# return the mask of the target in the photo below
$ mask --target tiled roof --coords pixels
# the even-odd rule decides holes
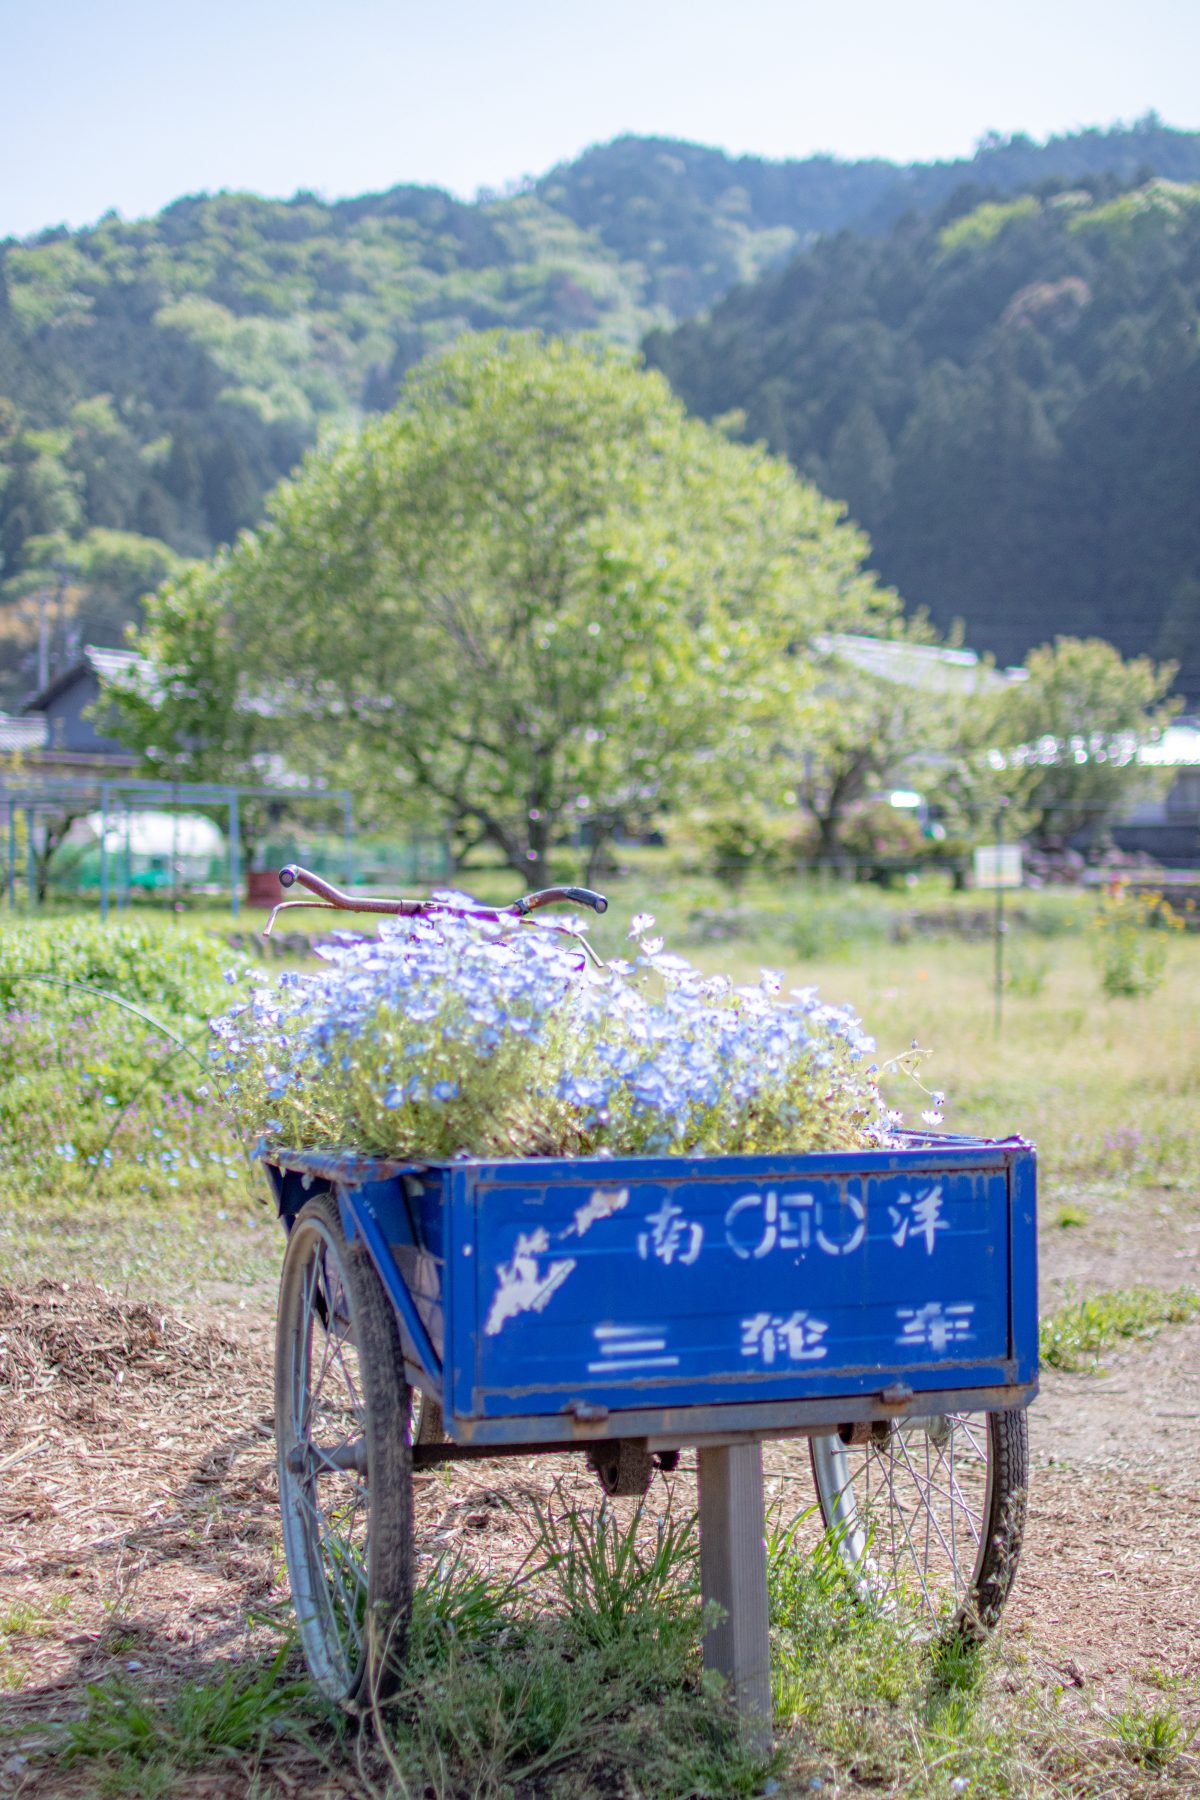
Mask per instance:
[[[17,718],[0,712],[0,753],[18,751],[32,751],[44,749],[47,740],[48,721],[44,715]]]
[[[997,670],[984,663],[975,652],[896,640],[882,640],[852,633],[822,634],[813,640],[814,648],[884,681],[940,692],[972,693],[1007,686],[1025,679],[1024,670]]]
[[[102,681],[115,679],[134,670],[148,670],[150,665],[147,659],[132,651],[89,646],[84,646],[83,656]]]
[[[62,692],[72,685],[81,674],[90,673],[102,683],[118,678],[134,670],[148,672],[151,666],[146,659],[131,651],[86,645],[76,663],[53,678],[46,686],[24,703],[23,709],[25,713],[42,711]]]

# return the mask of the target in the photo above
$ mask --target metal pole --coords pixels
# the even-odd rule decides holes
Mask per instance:
[[[35,821],[36,815],[34,807],[29,806],[26,813],[27,831],[27,875],[29,904],[31,909],[36,909],[37,901],[37,880],[35,834]]]
[[[49,590],[43,587],[37,595],[38,611],[38,635],[37,674],[38,692],[41,693],[49,684],[49,623],[48,612]]]
[[[1004,840],[1004,800],[997,807],[996,839],[997,853],[994,936],[994,1031],[999,1035],[1002,1025],[1004,965],[1003,949],[1006,926],[1004,914],[1003,856]]]
[[[16,808],[13,800],[8,801],[8,856],[7,879],[8,902],[10,909],[15,910],[16,902]]]
[[[734,1707],[752,1737],[762,1748],[770,1744],[772,1715],[762,1459],[761,1442],[698,1449],[701,1596],[706,1615],[703,1650],[705,1667],[716,1670],[728,1679]]]
[[[343,795],[343,820],[345,872],[344,877],[347,890],[353,886],[353,832],[352,799],[350,793]]]
[[[236,919],[239,914],[239,888],[240,882],[239,859],[239,811],[238,792],[236,788],[229,788],[228,793],[230,848],[229,852],[230,864],[231,914]]]
[[[109,877],[107,843],[108,801],[109,791],[107,783],[102,783],[100,790],[100,905],[102,922],[107,921],[109,898]]]

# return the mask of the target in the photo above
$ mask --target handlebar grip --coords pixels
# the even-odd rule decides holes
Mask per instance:
[[[579,887],[569,887],[563,890],[566,898],[573,902],[587,906],[594,910],[598,915],[607,912],[608,902],[605,896],[595,891]]]

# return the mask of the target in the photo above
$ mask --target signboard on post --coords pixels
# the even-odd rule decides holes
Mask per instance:
[[[1018,842],[976,846],[973,855],[973,883],[976,889],[996,889],[1019,888],[1022,883],[1022,847]]]

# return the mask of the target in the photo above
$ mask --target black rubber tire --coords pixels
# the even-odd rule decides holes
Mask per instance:
[[[588,1453],[588,1464],[597,1477],[605,1494],[611,1497],[642,1497],[649,1491],[656,1468],[655,1458],[640,1443],[624,1440],[616,1440],[593,1446]]]
[[[992,1493],[984,1550],[967,1604],[959,1611],[959,1630],[990,1629],[999,1619],[1016,1574],[1026,1522],[1029,1472],[1027,1412],[1024,1408],[989,1414],[989,1452],[993,1467]]]
[[[308,1201],[293,1222],[281,1275],[276,1343],[276,1429],[285,1549],[302,1645],[315,1684],[327,1696],[351,1708],[366,1709],[395,1690],[399,1680],[411,1610],[413,1555],[410,1395],[395,1314],[361,1239],[346,1241],[335,1196],[327,1194]],[[349,1473],[313,1456],[311,1426],[302,1424],[305,1412],[312,1413],[314,1351],[327,1350],[329,1299],[341,1325],[340,1340],[353,1366],[357,1392],[346,1385],[340,1408],[358,1434],[352,1447],[365,1446],[365,1470],[355,1464],[353,1490],[360,1497],[365,1489],[365,1528],[358,1524],[352,1609],[337,1568],[350,1566],[339,1543],[333,1569],[322,1556],[322,1543],[336,1538],[319,1501],[318,1476],[338,1494],[337,1478],[350,1479]],[[360,1501],[357,1497],[349,1515],[358,1521]]]
[[[982,1414],[949,1416],[961,1426],[981,1430],[984,1456],[979,1512],[979,1538],[973,1563],[956,1571],[948,1629],[964,1637],[979,1637],[997,1623],[1015,1577],[1025,1525],[1028,1476],[1028,1434],[1024,1408]],[[875,1600],[884,1599],[892,1582],[911,1578],[915,1570],[895,1563],[887,1569],[885,1537],[879,1556],[865,1546],[854,1479],[867,1471],[867,1458],[888,1459],[889,1443],[875,1442],[849,1450],[834,1434],[809,1442],[813,1473],[822,1516],[841,1558],[861,1592]],[[892,1528],[892,1545],[907,1543],[915,1565],[922,1534],[904,1528],[898,1537]],[[845,1490],[830,1479],[831,1463],[839,1452],[852,1478]],[[886,1478],[880,1485],[890,1496],[893,1511],[902,1506],[896,1495],[904,1482]],[[923,1541],[946,1547],[946,1532],[936,1528]],[[852,1504],[838,1508],[843,1492],[852,1494]],[[920,1429],[920,1421],[911,1426],[895,1427],[894,1431]],[[927,1483],[928,1491],[941,1492],[937,1483]],[[950,1587],[943,1570],[940,1587]]]

